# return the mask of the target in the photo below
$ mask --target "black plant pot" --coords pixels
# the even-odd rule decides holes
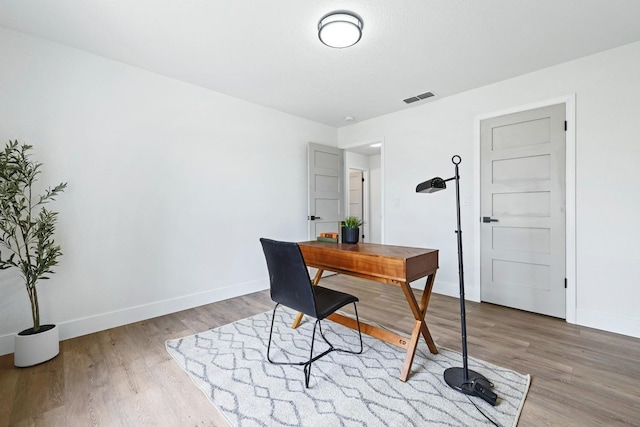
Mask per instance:
[[[350,228],[342,227],[342,242],[345,243],[355,244],[358,243],[359,239],[359,228]]]

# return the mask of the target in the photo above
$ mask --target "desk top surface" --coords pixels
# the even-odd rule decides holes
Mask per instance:
[[[343,243],[337,243],[313,241],[299,242],[299,245],[316,248],[320,248],[323,250],[347,251],[351,253],[356,253],[362,255],[379,256],[393,258],[399,258],[406,259],[431,253],[438,253],[438,249],[432,249],[408,247],[382,244],[366,243],[349,244]]]
[[[438,251],[439,250],[367,243],[349,244],[311,241],[298,243],[302,253],[308,266],[382,281],[386,282],[404,282],[416,280],[429,274],[433,274],[438,267]]]

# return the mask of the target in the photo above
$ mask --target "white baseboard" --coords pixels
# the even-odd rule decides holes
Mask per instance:
[[[267,279],[236,284],[223,288],[192,294],[104,313],[60,323],[58,323],[60,330],[60,340],[64,340],[152,318],[192,308],[263,290],[269,287]],[[14,352],[14,334],[0,335],[0,355],[6,355]]]
[[[576,323],[581,326],[584,326],[638,338],[640,338],[640,318],[634,318],[626,316],[620,316],[593,310],[583,309],[578,308],[576,311]]]
[[[264,280],[247,282],[222,288],[132,307],[65,322],[59,324],[60,330],[60,339],[64,340],[172,313],[263,290],[268,288],[268,282]],[[577,324],[614,333],[640,338],[640,319],[613,315],[607,313],[577,308]],[[457,283],[450,283],[436,282],[433,292],[453,297],[459,297],[459,287]],[[0,335],[0,355],[12,354],[14,350],[14,334]],[[465,293],[466,299],[471,300],[469,293]],[[421,288],[425,285],[421,283],[415,287]]]

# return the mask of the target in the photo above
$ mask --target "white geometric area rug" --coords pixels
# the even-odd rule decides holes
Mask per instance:
[[[489,425],[516,426],[529,387],[530,377],[469,357],[469,368],[486,376],[494,385],[494,390],[500,398],[495,408],[477,397],[469,397],[452,389],[444,382],[443,373],[447,367],[462,366],[461,354],[441,347],[437,355],[431,354],[422,339],[418,347],[408,381],[402,382],[399,377],[404,358],[404,350],[363,334],[364,352],[356,355],[334,351],[313,363],[309,388],[305,389],[303,368],[299,366],[273,365],[265,359],[272,313],[270,311],[201,333],[165,342],[167,350],[177,362],[233,426],[365,426],[476,426]],[[281,305],[277,310],[272,347],[272,361],[307,361],[313,320],[308,318],[296,329],[290,328],[295,313]],[[322,322],[324,335],[337,347],[358,349],[357,332],[330,321]],[[317,331],[314,355],[328,347]]]

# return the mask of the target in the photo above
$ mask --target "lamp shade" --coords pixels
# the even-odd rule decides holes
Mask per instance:
[[[350,12],[332,12],[321,19],[318,25],[318,36],[321,42],[329,47],[338,48],[343,48],[351,46],[357,43],[360,39],[362,35],[362,20],[356,15]]]
[[[445,189],[446,184],[444,179],[436,177],[429,180],[423,182],[417,185],[416,189],[416,193],[431,193]]]

